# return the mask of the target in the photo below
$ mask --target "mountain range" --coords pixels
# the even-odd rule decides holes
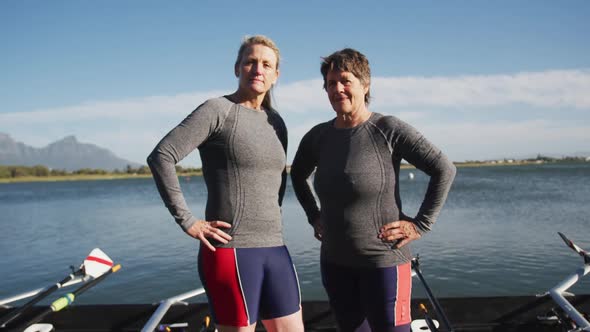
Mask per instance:
[[[27,166],[43,165],[51,169],[64,169],[68,171],[72,171],[86,168],[112,171],[116,169],[125,170],[127,166],[136,167],[140,166],[138,163],[132,162],[116,156],[115,154],[107,149],[91,144],[79,142],[75,136],[68,136],[62,139],[52,143],[42,148],[37,148],[29,146],[21,142],[17,142],[7,134],[0,132],[0,165]]]

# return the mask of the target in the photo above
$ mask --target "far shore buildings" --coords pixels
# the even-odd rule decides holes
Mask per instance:
[[[590,162],[590,156],[584,157],[560,157],[562,158],[547,157],[539,155],[536,159],[508,159],[486,160],[482,163],[495,164],[511,164],[518,163],[520,164],[525,163],[529,163],[540,164],[548,162],[561,162],[565,161],[566,162],[570,161],[577,162]]]

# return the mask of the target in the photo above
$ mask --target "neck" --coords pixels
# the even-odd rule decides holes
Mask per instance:
[[[238,90],[232,94],[228,96],[232,101],[245,107],[257,110],[262,110],[262,103],[266,94],[254,95],[255,96],[248,95],[239,90]]]
[[[360,109],[351,113],[343,114],[337,114],[337,116],[334,125],[337,128],[352,128],[357,126],[363,123],[368,120],[372,113],[364,106]]]

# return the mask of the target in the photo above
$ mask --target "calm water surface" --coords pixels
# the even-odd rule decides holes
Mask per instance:
[[[77,303],[151,303],[201,286],[196,269],[197,243],[183,233],[168,214],[151,179],[128,180],[0,184],[0,299],[57,282],[67,275],[70,265],[78,266],[93,248],[99,247],[122,266],[121,270],[77,299]],[[446,205],[434,229],[413,245],[413,252],[420,255],[423,274],[437,296],[467,296],[531,295],[544,292],[581,264],[581,259],[564,245],[556,231],[563,232],[585,249],[590,249],[590,164],[460,168]],[[285,240],[293,257],[299,276],[304,300],[321,300],[326,298],[320,281],[319,268],[319,243],[315,240],[292,190],[289,185],[283,207]],[[403,170],[400,182],[405,214],[415,214],[425,191],[428,179],[424,174],[412,170],[416,176],[412,181],[408,176],[409,170]],[[181,181],[189,204],[195,214],[202,216],[207,192],[201,177],[193,177]],[[573,288],[573,292],[590,293],[590,281],[584,280]],[[424,297],[424,291],[415,279],[414,297]]]

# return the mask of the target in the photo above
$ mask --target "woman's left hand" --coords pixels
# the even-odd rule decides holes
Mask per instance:
[[[391,222],[381,227],[380,232],[378,236],[382,241],[387,242],[393,242],[397,241],[393,247],[397,249],[411,242],[420,238],[421,236],[416,229],[415,224],[409,221],[400,220],[398,221]]]

